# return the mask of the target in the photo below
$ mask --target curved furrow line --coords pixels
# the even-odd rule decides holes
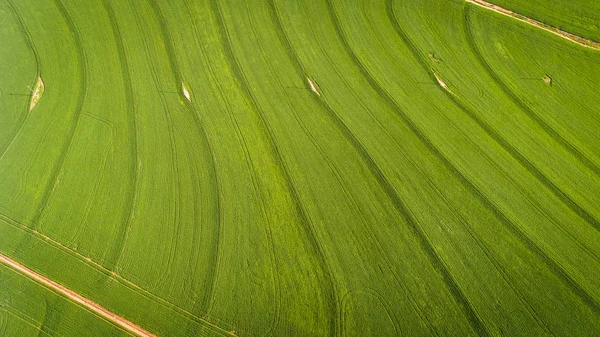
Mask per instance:
[[[25,35],[25,40],[28,46],[32,52],[34,56],[36,65],[36,80],[41,76],[42,70],[42,66],[38,52],[33,39],[21,15],[16,8],[11,0],[7,0],[8,4],[18,21],[22,31]],[[4,147],[0,152],[0,162],[4,156],[13,143],[17,138],[21,132],[30,114],[29,103],[25,103],[25,111],[24,115],[21,119],[17,128],[13,132],[10,136]],[[35,85],[35,82],[31,85],[32,89]]]
[[[286,181],[287,186],[294,205],[294,209],[298,217],[300,224],[316,257],[325,278],[325,284],[321,283],[321,290],[323,294],[329,297],[326,304],[330,312],[329,319],[331,320],[329,324],[329,336],[338,336],[339,327],[337,326],[338,322],[339,304],[337,298],[337,293],[334,279],[323,250],[318,241],[314,227],[302,203],[298,192],[295,187],[288,168],[284,161],[278,146],[271,127],[264,115],[263,111],[251,90],[248,82],[238,61],[235,57],[231,43],[228,30],[226,25],[219,5],[217,0],[210,0],[211,5],[211,9],[217,21],[221,35],[221,42],[229,64],[239,84],[242,91],[253,105],[253,109],[257,114],[261,122],[268,137],[268,144],[275,159]]]
[[[477,313],[456,280],[452,275],[442,258],[437,253],[422,227],[418,224],[404,203],[397,195],[389,182],[383,176],[380,178],[383,183],[383,187],[389,195],[396,207],[403,215],[411,227],[414,233],[420,241],[421,246],[428,256],[433,266],[438,270],[457,303],[462,307],[466,316],[474,331],[483,336],[490,336],[481,318]],[[336,32],[346,51],[371,86],[386,102],[429,149],[438,156],[441,154],[424,134],[407,116],[405,112],[401,109],[389,95],[375,80],[350,46],[346,36],[342,29],[336,12],[331,0],[327,0],[327,4]],[[383,173],[377,172],[378,175]]]
[[[568,207],[581,218],[594,228],[600,231],[600,223],[588,212],[580,206],[547,177],[530,161],[525,157],[513,146],[507,141],[490,125],[477,115],[477,112],[472,109],[459,98],[441,87],[437,86],[453,103],[456,106],[468,116],[488,135],[493,139],[522,166],[548,189]],[[388,17],[392,24],[396,32],[422,67],[428,74],[433,81],[437,81],[436,75],[427,65],[416,46],[400,26],[394,13],[393,8],[392,0],[387,0]]]
[[[544,185],[558,198],[568,207],[581,218],[597,230],[600,231],[600,222],[591,214],[571,198],[568,194],[563,191],[547,177],[530,161],[521,154],[515,147],[511,145],[496,131],[488,124],[484,121],[470,108],[457,97],[449,93],[444,90],[447,96],[451,98],[459,108],[467,114],[491,137],[500,145],[515,159]],[[510,91],[497,76],[479,52],[473,37],[469,22],[470,20],[469,14],[471,9],[471,5],[465,5],[464,18],[464,28],[470,48],[499,86],[503,87],[503,91],[508,95],[512,95],[511,99],[520,107],[528,110],[535,114]],[[600,173],[599,168],[588,167],[597,174]],[[418,57],[418,53],[415,49],[416,55]],[[579,158],[576,154],[572,154],[576,157]],[[414,45],[410,48],[416,48]]]
[[[358,102],[369,115],[383,131],[393,142],[397,146],[399,150],[406,154],[404,157],[420,172],[419,165],[413,160],[411,156],[404,152],[401,145],[397,141],[388,131],[375,116],[369,107],[365,105],[361,99],[357,95],[350,87],[342,74],[335,66],[334,68],[340,79],[350,91]],[[320,48],[330,63],[335,63],[329,56],[327,52],[325,52],[325,48],[319,40],[318,43]],[[399,281],[398,282],[414,303],[418,303],[413,298],[412,293]],[[438,335],[438,333],[426,317],[422,319],[427,323],[430,330],[436,335]],[[424,173],[420,173],[430,186],[434,186],[431,180]],[[439,192],[438,194],[451,209],[453,208]],[[416,310],[422,318],[423,316],[420,309],[417,305]],[[400,278],[395,271],[392,269],[396,279],[399,280]],[[488,254],[487,256],[491,259],[493,257]],[[462,216],[458,215],[458,217],[464,220]],[[304,5],[304,9],[306,12],[306,8]]]
[[[220,259],[220,248],[222,240],[221,205],[221,190],[213,147],[199,117],[199,114],[195,105],[187,99],[179,88],[179,83],[183,82],[181,70],[177,59],[164,15],[155,0],[149,0],[157,18],[160,26],[163,43],[165,44],[171,70],[175,80],[174,87],[179,93],[179,97],[183,102],[187,112],[191,117],[198,132],[203,142],[207,145],[206,149],[210,160],[210,174],[215,184],[213,194],[215,198],[216,238],[214,252],[212,258],[214,262],[208,264],[209,269],[208,273],[210,282],[204,296],[202,303],[202,310],[208,311],[217,279],[218,267]]]
[[[51,131],[59,121],[58,119],[55,119],[50,122],[48,127],[43,133],[43,137],[41,137],[41,141],[35,146],[33,153],[27,161],[27,165],[25,165],[26,168],[23,173],[19,180],[19,191],[15,198],[17,200],[21,198],[25,193],[24,187],[27,183],[28,179],[31,174],[31,170],[37,157],[40,155],[42,144],[47,142],[50,137]],[[30,226],[34,226],[33,222],[29,222]]]
[[[378,252],[382,255],[387,266],[391,266],[391,261],[378,238],[372,234],[366,221],[366,217],[362,208],[361,208],[342,177],[342,175],[323,149],[311,131],[307,128],[293,108],[290,108],[294,118],[315,147],[321,157],[326,163],[329,169],[334,175],[338,184],[340,185],[345,196],[352,208],[357,210],[360,215],[360,222],[365,231],[371,239],[375,242]],[[277,33],[280,40],[286,49],[290,60],[295,64],[296,72],[300,79],[304,82],[307,89],[310,89],[309,85],[303,79],[308,73],[301,62],[294,49],[281,22],[279,12],[274,0],[269,0],[271,18],[277,28]],[[422,313],[416,305],[416,301],[412,295],[407,289],[404,283],[401,282],[395,270],[390,267],[390,270],[393,274],[396,281],[409,299],[412,306],[426,324],[433,335],[438,335],[429,320]],[[339,314],[339,335],[344,336],[343,326],[343,311],[341,308]],[[313,100],[321,101],[315,95],[309,93]],[[320,105],[325,104],[329,110],[331,109],[325,101],[317,103]],[[342,305],[344,296],[340,296],[340,305]],[[397,322],[393,322],[397,330]]]
[[[133,87],[131,77],[130,70],[120,29],[113,9],[108,0],[103,0],[102,3],[110,22],[113,39],[117,49],[119,62],[125,95],[126,108],[129,118],[128,130],[127,134],[131,136],[130,149],[130,188],[127,189],[129,194],[121,222],[121,231],[118,237],[124,237],[126,230],[133,219],[135,203],[138,191],[138,160],[137,137],[138,131],[136,119],[136,111],[134,101]],[[113,267],[112,268],[116,267],[116,263]]]
[[[178,179],[177,153],[175,147],[175,143],[173,127],[164,97],[160,92],[159,76],[153,62],[152,56],[149,52],[150,48],[145,38],[144,30],[140,21],[140,16],[134,14],[134,20],[138,30],[141,41],[144,47],[143,51],[147,61],[148,69],[149,69],[156,89],[159,94],[159,100],[167,122],[167,127],[169,138],[169,147],[171,154],[171,166],[174,172],[171,177],[171,186],[179,186],[175,183]],[[123,269],[118,265],[121,261],[131,229],[131,225],[135,217],[135,212],[133,212],[131,222],[123,229],[124,235],[120,239],[114,250],[116,253],[114,257],[111,257],[108,263],[115,272],[119,272]],[[177,190],[177,195],[174,202],[175,205],[173,213],[173,222],[177,225],[179,203],[180,199],[179,190]],[[161,284],[169,277],[165,275],[154,284]],[[172,255],[168,255],[167,265],[172,264]],[[130,0],[127,2],[134,13],[135,7]],[[140,175],[139,171],[142,163],[138,163],[138,176]],[[171,239],[175,241],[176,237]]]
[[[374,160],[368,153],[365,147],[327,102],[310,93],[311,98],[324,110],[331,121],[359,155],[361,159],[369,169],[392,203],[397,206],[393,199],[388,193],[389,189],[384,186],[386,185],[391,186]],[[370,229],[366,222],[364,212],[358,204],[355,197],[351,194],[339,171],[327,156],[312,134],[301,121],[295,112],[294,115],[296,119],[328,165],[330,169],[335,175],[337,180],[351,204],[361,215],[360,223],[375,243],[379,252],[388,266],[392,266],[391,259],[386,252],[378,238],[372,234]],[[278,30],[278,36],[288,53],[288,58],[294,63],[297,74],[301,80],[309,73],[307,71],[292,45],[286,30],[283,26],[275,0],[269,0],[271,17]],[[430,332],[437,336],[437,332],[429,320],[424,314],[417,304],[417,302],[412,294],[401,280],[395,269],[390,267],[395,280],[409,299],[412,307],[425,323]],[[383,181],[380,179],[383,175]]]
[[[311,132],[306,127],[304,123],[302,122],[287,95],[284,95],[286,101],[295,120],[307,136],[311,142],[328,165],[328,166],[336,177],[340,176],[338,171],[324,153]],[[246,11],[248,15],[251,29],[254,36],[258,37],[257,31],[254,23],[255,17],[249,7],[249,4],[246,0]],[[267,69],[269,70],[271,77],[275,79],[279,87],[283,88],[284,87],[276,74],[272,66],[268,65]],[[261,52],[264,61],[268,63],[269,57],[266,55],[264,46],[259,39],[257,43]],[[336,332],[338,335],[342,335],[342,331],[340,323],[341,322],[340,318],[342,314],[342,310],[339,310],[336,324],[337,328]],[[340,306],[341,301],[336,290],[335,292],[336,298],[336,302]],[[333,274],[329,265],[325,260],[330,273]],[[344,187],[343,183],[339,183],[343,186]]]
[[[388,18],[396,32],[422,67],[429,75],[432,80],[437,81],[437,77],[433,71],[419,52],[419,50],[414,43],[399,24],[393,8],[393,0],[387,0],[386,6]],[[460,109],[478,124],[481,128],[504,148],[504,146],[512,147],[508,142],[501,137],[491,126],[478,117],[476,112],[471,109],[456,96],[438,86],[436,87],[452,100],[453,104]],[[555,217],[547,214],[546,216],[550,219],[552,223],[557,229],[570,238],[580,247],[596,259],[599,260],[599,256],[583,245],[569,232],[564,229],[558,222]],[[523,156],[516,149],[512,152],[505,148],[506,151],[510,154],[521,158],[530,164],[518,162],[527,169],[537,170],[538,169]],[[503,173],[504,176],[512,181],[516,187],[519,185],[510,175]],[[483,151],[479,151],[492,162],[494,160]],[[552,182],[549,183],[553,186],[556,187]],[[541,174],[545,179],[550,180]],[[534,198],[529,199],[534,200]]]
[[[111,129],[111,131],[107,149],[104,154],[101,167],[98,171],[99,173],[90,191],[91,191],[90,195],[94,196],[97,195],[101,182],[107,171],[106,169],[108,165],[110,154],[114,149],[114,145],[117,131],[113,123],[102,117],[87,113],[83,113],[84,116],[94,120],[107,126]],[[77,227],[76,231],[69,239],[65,239],[64,242],[75,247],[77,242],[78,242],[81,235],[85,230],[85,226],[87,225],[88,217],[93,208],[92,202],[88,201],[83,209],[84,209],[81,223]]]
[[[521,291],[514,287],[512,283],[509,281],[509,277],[498,260],[481,239],[474,234],[466,224],[468,221],[462,215],[454,211],[453,212],[461,225],[477,243],[479,247],[481,247],[485,255],[493,264],[495,268],[505,281],[508,286],[523,300],[523,304],[536,320],[540,326],[550,334],[548,329],[545,324],[541,322],[535,310],[529,303],[525,301]],[[382,128],[388,134],[387,129],[382,126],[373,116],[369,108],[367,108],[357,96],[353,90],[346,85],[361,105]],[[438,192],[438,196],[442,199],[449,209],[453,210],[453,207],[443,195],[442,193]],[[421,173],[423,177],[432,188],[437,191],[437,187],[433,183],[425,174]],[[322,51],[329,61],[329,62],[333,62],[324,50],[322,45],[319,41],[319,45]],[[406,155],[407,160],[411,162],[416,169],[419,166],[412,160],[411,156]],[[336,67],[336,71],[342,81],[346,84],[344,77],[339,72]],[[403,286],[394,270],[392,270],[399,284]],[[400,148],[401,147],[394,138],[390,136],[395,144]],[[405,291],[410,298],[411,294],[406,289]],[[420,312],[415,303],[415,308]],[[427,317],[423,319],[427,322]],[[287,34],[284,30],[283,34]],[[282,28],[281,24],[278,25]],[[386,254],[383,250],[382,253]],[[435,334],[435,330],[432,330]]]
[[[179,240],[181,227],[180,220],[181,216],[180,205],[182,198],[180,179],[179,151],[178,150],[175,135],[176,131],[174,122],[168,108],[168,103],[163,92],[160,90],[161,86],[158,74],[160,71],[157,66],[153,66],[155,76],[153,79],[161,101],[169,132],[170,149],[172,154],[171,163],[174,171],[172,177],[172,184],[175,196],[174,202],[173,219],[174,230],[171,239],[170,249],[166,263],[166,270],[170,270],[175,261],[175,257]],[[158,12],[154,2],[151,0],[147,0],[152,8],[154,15],[158,22],[161,32],[161,40],[164,40],[163,31],[166,28],[165,23],[162,19],[162,13]],[[169,273],[164,273],[156,284],[159,287],[170,279]],[[168,51],[169,46],[167,41],[162,41]],[[170,54],[166,54],[170,61]],[[152,64],[151,58],[149,63]]]
[[[550,336],[554,335],[546,323],[542,320],[537,311],[526,299],[525,292],[516,287],[513,283],[515,279],[506,272],[506,269],[498,259],[495,254],[478,235],[473,232],[468,224],[469,221],[462,215],[455,211],[453,207],[443,195],[441,199],[454,214],[461,226],[477,244],[482,250],[487,259],[491,262],[495,269],[509,288],[513,291],[517,298],[533,318],[538,326]],[[438,195],[442,195],[438,191]]]
[[[273,274],[275,291],[279,296],[275,299],[275,313],[273,319],[274,324],[271,325],[271,328],[267,335],[276,330],[280,315],[281,307],[281,277],[278,271],[280,263],[276,255],[273,237],[272,224],[267,214],[267,203],[261,195],[257,176],[257,168],[250,154],[247,141],[244,137],[238,122],[233,111],[234,111],[221,86],[217,84],[217,90],[222,103],[226,106],[228,117],[234,128],[237,137],[242,146],[244,153],[244,159],[253,184],[253,191],[256,198],[259,201],[262,215],[264,220],[267,224],[266,229],[267,235],[269,239],[271,257],[274,268]],[[202,55],[205,60],[210,77],[214,83],[219,83],[218,78],[212,65],[207,58],[208,53],[204,43],[199,43],[201,49]],[[198,26],[192,18],[196,40],[200,42],[202,39],[198,30]],[[188,13],[190,13],[188,0],[184,0],[184,4],[188,9]]]
[[[217,84],[218,97],[220,97],[222,103],[225,105],[228,117],[234,128],[236,136],[242,147],[244,154],[244,161],[246,165],[252,181],[254,194],[257,200],[259,200],[261,211],[264,221],[267,223],[266,230],[269,240],[271,257],[274,268],[273,274],[275,291],[279,296],[275,299],[276,305],[273,321],[275,322],[271,327],[270,333],[275,330],[279,321],[281,306],[281,278],[279,272],[279,264],[275,250],[272,228],[272,224],[267,214],[267,203],[261,195],[257,175],[257,169],[249,151],[248,144],[235,117],[234,110],[226,96],[222,88],[219,84],[218,77],[211,63],[208,58],[208,52],[204,43],[201,43],[202,39],[198,29],[198,26],[192,16],[188,0],[183,0],[191,19],[195,37],[198,42],[210,76],[213,82]],[[217,197],[221,197],[220,191]],[[209,304],[207,309],[213,306]]]
[[[457,167],[453,165],[449,158],[442,153],[425,134],[408,116],[386,91],[381,87],[354,53],[340,31],[340,34],[348,52],[365,77],[373,87],[404,122],[420,140],[446,167],[449,171],[455,175],[470,192],[474,196],[508,229],[515,235],[541,259],[552,272],[556,275],[595,312],[600,313],[600,305],[597,304],[591,295],[587,293],[581,285],[571,278],[569,274],[537,244],[533,241],[515,224],[506,216],[490,198],[473,183],[464,176]]]
[[[168,104],[161,90],[159,71],[158,67],[154,63],[155,57],[151,54],[149,45],[146,39],[142,38],[148,63],[148,66],[151,72],[155,88],[159,94],[158,95],[165,118],[169,137],[169,147],[171,155],[170,162],[173,171],[170,178],[173,194],[173,199],[172,222],[174,229],[171,239],[170,250],[166,260],[166,269],[170,271],[175,259],[175,254],[179,240],[180,220],[180,206],[181,198],[180,182],[179,153],[177,149],[175,137],[175,126],[168,108]],[[169,273],[165,273],[154,280],[155,288],[159,288],[171,279]],[[135,19],[140,32],[145,32],[141,29],[142,25],[141,16],[135,14]],[[126,238],[122,242],[121,251],[118,258],[122,257],[126,243]],[[135,13],[137,6],[130,5]],[[147,35],[142,33],[142,37]]]
[[[81,35],[71,16],[60,0],[54,0],[55,4],[73,36],[76,48],[78,59],[78,71],[81,79],[80,90],[74,114],[74,119],[69,128],[66,142],[62,149],[57,162],[53,168],[52,172],[41,198],[39,205],[36,209],[31,221],[34,228],[38,228],[38,222],[47,205],[49,199],[52,193],[59,182],[59,175],[67,155],[72,144],[75,132],[79,124],[82,109],[87,92],[87,81],[89,80],[87,76],[87,61],[86,56],[81,39]]]
[[[212,255],[212,259],[213,263],[208,264],[208,275],[209,284],[204,294],[201,304],[201,310],[208,313],[213,296],[214,289],[216,285],[218,277],[218,269],[220,258],[220,249],[222,241],[222,225],[221,221],[222,217],[221,200],[221,190],[216,165],[216,160],[213,147],[207,134],[204,128],[201,124],[195,111],[192,104],[186,102],[186,106],[191,115],[194,116],[194,120],[197,126],[198,130],[203,142],[207,145],[206,149],[210,158],[210,173],[215,184],[213,194],[215,197],[216,228],[217,228],[215,249]]]

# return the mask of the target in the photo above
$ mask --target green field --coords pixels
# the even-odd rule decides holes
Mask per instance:
[[[543,22],[571,33],[588,38],[596,41],[600,40],[600,2],[596,1],[583,0],[561,1],[527,0],[529,1],[515,0],[495,0],[493,3],[516,12]]]
[[[599,336],[600,324],[600,50],[583,47],[540,29],[461,0],[332,0],[310,1],[264,0],[0,0],[0,253],[160,336]],[[7,266],[0,264],[0,336],[128,336],[128,331]],[[585,38],[600,41],[600,5],[594,0],[489,0],[511,10]],[[30,108],[33,95],[42,97]],[[43,94],[35,85],[43,80]]]

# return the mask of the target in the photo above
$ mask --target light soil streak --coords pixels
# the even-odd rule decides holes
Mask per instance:
[[[129,280],[112,270],[107,268],[88,257],[59,242],[52,239],[44,234],[0,213],[0,220],[12,227],[33,236],[50,245],[55,247],[85,263],[102,273],[109,276],[118,282],[127,286],[135,292],[171,309],[177,313],[185,317],[193,320],[199,323],[209,326],[220,333],[232,336],[237,336],[236,334],[208,321],[201,318],[163,298],[156,295]]]
[[[600,51],[600,43],[574,34],[570,33],[536,20],[488,2],[481,0],[464,0],[467,2],[478,6],[487,9],[515,19],[533,26],[537,27],[560,37],[568,40],[582,46]]]
[[[128,320],[113,313],[96,303],[39,274],[11,259],[3,254],[0,254],[0,262],[40,283],[54,291],[64,296],[83,307],[111,322],[112,322],[126,330],[139,336],[148,337],[155,337],[155,335]]]

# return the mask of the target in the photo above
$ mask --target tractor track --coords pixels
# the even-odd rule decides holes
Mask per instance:
[[[101,317],[117,325],[121,328],[136,335],[144,337],[155,337],[155,335],[132,322],[111,312],[97,303],[90,300],[77,293],[42,275],[13,260],[7,256],[0,253],[0,262],[9,267],[30,278],[57,293],[67,298],[78,305],[89,310],[97,316]]]
[[[481,202],[512,232],[534,252],[546,265],[551,270],[587,305],[596,313],[600,313],[600,306],[590,294],[586,291],[584,287],[571,277],[568,272],[561,267],[548,253],[530,238],[521,228],[508,218],[490,198],[473,183],[469,180],[452,164],[450,160],[437,149],[430,140],[423,138],[430,145],[428,145],[446,165]],[[398,34],[407,45],[419,63],[424,66],[430,76],[435,76],[431,70],[425,65],[415,46],[401,30],[397,30]],[[440,90],[446,91],[447,96],[461,108],[465,107],[464,111],[469,112],[458,98],[440,87]],[[391,7],[391,0],[388,0],[388,11],[392,16],[393,22],[397,23]],[[519,156],[528,162],[524,157],[517,152],[517,158]],[[498,143],[502,146],[502,141]],[[508,153],[514,154],[507,150]],[[414,128],[418,128],[415,124]],[[423,133],[421,137],[425,137]],[[396,104],[392,101],[391,103]]]
[[[515,19],[546,31],[567,40],[577,44],[581,46],[597,50],[600,50],[600,43],[596,41],[589,39],[567,32],[534,19],[525,16],[488,2],[481,0],[464,0],[467,2],[475,5]]]
[[[63,3],[59,0],[53,0],[55,4],[73,36],[78,58],[78,69],[80,81],[81,81],[73,119],[74,119],[69,128],[67,134],[67,139],[61,150],[57,163],[53,167],[50,177],[40,199],[39,204],[31,220],[32,225],[36,228],[40,226],[39,221],[47,205],[52,193],[59,182],[59,175],[72,144],[76,130],[79,124],[81,113],[85,100],[87,92],[87,60],[80,33],[73,19],[68,12]]]
[[[286,182],[287,188],[294,205],[295,212],[306,236],[309,244],[315,255],[323,273],[325,284],[321,284],[323,295],[328,296],[325,300],[330,312],[329,319],[331,320],[329,324],[329,336],[338,336],[338,319],[339,305],[337,302],[336,290],[334,279],[323,250],[317,239],[314,226],[303,205],[298,192],[292,180],[291,175],[278,146],[272,128],[268,122],[261,107],[253,93],[238,60],[236,58],[231,45],[230,36],[224,18],[223,14],[217,0],[211,0],[211,8],[217,20],[221,33],[221,41],[224,47],[226,56],[241,88],[252,104],[254,110],[258,116],[268,137],[268,141],[271,151]]]
[[[416,221],[403,202],[400,198],[394,198],[395,207],[400,210],[411,226],[414,233],[419,239],[422,247],[427,254],[433,266],[437,269],[457,303],[462,307],[465,315],[474,331],[481,336],[490,336],[490,332],[488,332],[483,321],[472,305],[443,260],[438,254],[424,231]],[[341,26],[334,6],[331,0],[327,0],[328,9],[337,33],[344,48],[355,64],[369,83],[393,109],[417,136],[421,140],[436,154],[441,155],[441,153],[424,134],[395,102],[392,98],[377,82],[368,71],[365,66],[350,46],[348,39]],[[395,190],[388,184],[389,191],[385,191],[391,195],[395,195]],[[457,169],[452,166],[456,172]]]

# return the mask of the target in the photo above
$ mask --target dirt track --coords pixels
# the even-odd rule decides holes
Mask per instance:
[[[24,266],[4,255],[0,253],[0,262],[40,283],[56,292],[61,294],[80,305],[90,310],[94,313],[112,322],[130,332],[139,336],[150,337],[154,337],[156,336],[137,325],[113,313],[96,303],[82,296],[47,278]]]
[[[536,20],[514,12],[491,3],[481,0],[467,0],[465,1],[493,11],[513,18],[526,23],[532,25],[549,32],[582,46],[598,50],[600,50],[600,43],[592,40],[588,39],[569,33],[557,28]]]

